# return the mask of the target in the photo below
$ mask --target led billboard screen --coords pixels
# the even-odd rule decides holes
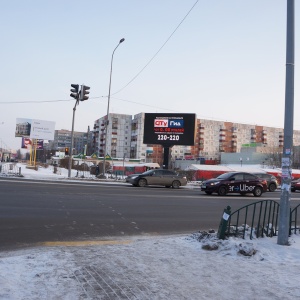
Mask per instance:
[[[164,146],[179,145],[194,145],[195,130],[195,126],[196,114],[183,114],[169,113],[165,114],[159,113],[145,113],[144,130],[144,135],[143,144],[160,144]]]

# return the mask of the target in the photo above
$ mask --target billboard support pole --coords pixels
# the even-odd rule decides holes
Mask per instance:
[[[73,152],[74,134],[74,127],[75,117],[76,107],[79,103],[79,100],[77,99],[73,109],[72,127],[71,136],[71,143],[69,151],[69,155],[68,170],[68,178],[72,177],[71,176],[72,162],[73,156]]]
[[[37,139],[34,139],[34,160],[33,165],[35,169],[36,167],[36,158],[37,144]]]
[[[168,169],[169,161],[169,151],[170,147],[168,146],[163,146],[164,151],[163,158],[163,169]]]
[[[30,155],[29,166],[33,165],[32,164],[32,160],[33,148],[32,149],[33,146],[32,141],[31,139],[30,148]]]

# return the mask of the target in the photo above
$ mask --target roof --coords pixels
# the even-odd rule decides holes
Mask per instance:
[[[195,164],[191,164],[188,169],[191,170],[213,171],[218,171],[231,172],[235,171],[239,172],[260,173],[276,173],[281,174],[282,170],[281,168],[271,167],[269,166],[263,167],[260,165],[242,165],[238,164],[224,165],[211,165]],[[292,169],[292,173],[295,174],[300,174],[300,170],[298,169]]]

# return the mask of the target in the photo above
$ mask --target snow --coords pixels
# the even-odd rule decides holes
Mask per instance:
[[[292,235],[289,239],[290,246],[277,245],[277,238],[241,239],[232,237],[227,240],[218,240],[215,233],[196,232],[188,235],[123,237],[112,240],[109,239],[68,243],[46,243],[39,246],[20,250],[0,252],[0,299],[16,300],[23,299],[173,299],[300,299],[299,277],[300,263],[300,234]],[[68,176],[66,171],[62,170],[61,175],[54,174],[52,169],[29,170],[21,166],[25,178],[38,178],[51,180],[62,180]],[[208,247],[217,250],[204,250]],[[242,255],[247,253],[251,256]]]

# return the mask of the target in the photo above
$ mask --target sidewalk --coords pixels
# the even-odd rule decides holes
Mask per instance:
[[[263,239],[251,241],[231,240],[219,242],[219,248],[215,251],[207,251],[202,249],[202,243],[197,240],[197,235],[184,236],[127,237],[117,240],[95,241],[90,246],[87,241],[81,245],[41,245],[34,248],[8,252],[0,252],[0,299],[14,300],[29,299],[33,300],[50,299],[154,299],[168,300],[235,299],[294,299],[299,299],[300,295],[299,279],[300,257],[300,241],[299,236],[293,237],[291,247],[278,246],[275,239]],[[238,254],[239,249],[255,250],[256,254],[248,257]]]

